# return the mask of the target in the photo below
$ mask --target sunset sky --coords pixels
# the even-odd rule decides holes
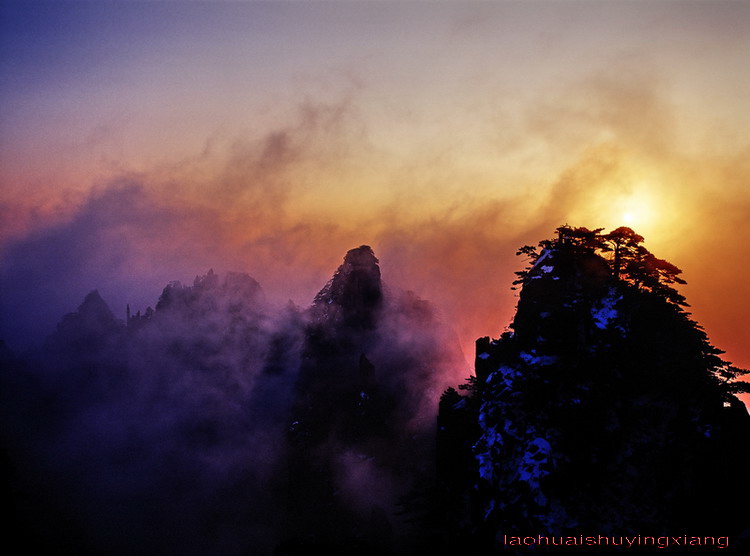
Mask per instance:
[[[437,1],[187,2],[178,1],[2,2],[0,10],[0,336],[20,351],[97,287],[118,316],[154,304],[168,280],[188,282],[207,271],[246,271],[260,282],[270,300],[307,306],[351,248],[368,243],[376,251],[385,281],[432,301],[454,328],[469,359],[477,336],[498,336],[510,322],[517,299],[509,286],[523,261],[514,255],[518,246],[550,237],[558,224],[611,228],[627,224],[645,237],[648,249],[683,269],[690,311],[732,363],[750,368],[750,297],[747,293],[750,246],[750,1]]]

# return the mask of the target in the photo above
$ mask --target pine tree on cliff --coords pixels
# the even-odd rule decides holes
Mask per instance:
[[[511,330],[494,341],[484,337],[477,341],[476,380],[465,397],[448,391],[440,408],[439,454],[451,453],[452,462],[441,481],[452,502],[462,499],[455,490],[463,488],[466,506],[447,510],[452,522],[468,524],[454,534],[471,535],[480,551],[495,548],[504,535],[574,534],[620,534],[625,530],[646,534],[737,534],[749,526],[747,515],[735,511],[733,501],[748,499],[750,488],[740,480],[750,462],[750,416],[734,394],[750,390],[749,384],[736,380],[747,372],[724,361],[701,327],[683,309],[688,304],[673,284],[683,284],[680,269],[648,252],[641,236],[625,227],[609,233],[561,225],[556,237],[518,250],[530,259],[515,284],[523,286]]]

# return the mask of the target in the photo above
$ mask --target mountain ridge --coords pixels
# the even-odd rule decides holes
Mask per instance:
[[[726,382],[743,374],[721,359],[702,329],[682,310],[686,302],[671,286],[680,270],[640,249],[640,236],[621,228],[615,231],[636,239],[616,263],[603,257],[609,251],[599,231],[563,226],[554,240],[544,240],[526,268],[518,273],[522,288],[511,330],[495,340],[480,337],[476,345],[475,378],[464,386],[465,396],[450,388],[440,400],[438,450],[449,459],[440,476],[448,510],[445,524],[466,522],[465,528],[453,528],[449,538],[471,537],[478,551],[497,549],[504,535],[529,534],[571,535],[635,531],[665,536],[674,531],[727,532],[738,536],[748,526],[745,516],[737,512],[735,502],[750,495],[748,489],[735,486],[749,462],[750,416],[733,393],[748,384]],[[666,269],[666,276],[649,275]]]

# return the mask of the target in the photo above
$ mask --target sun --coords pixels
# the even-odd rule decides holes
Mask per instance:
[[[577,206],[570,216],[571,221],[590,222],[589,226],[600,227],[607,230],[611,230],[624,226],[632,229],[641,235],[650,237],[659,235],[665,229],[665,219],[671,217],[672,211],[671,207],[665,205],[664,199],[652,183],[645,181],[636,182],[624,187],[620,184],[616,184],[609,188],[603,188],[592,195],[588,203]]]
[[[614,214],[623,225],[634,228],[638,228],[649,227],[653,222],[653,203],[651,197],[644,191],[638,191],[620,199],[615,208]]]

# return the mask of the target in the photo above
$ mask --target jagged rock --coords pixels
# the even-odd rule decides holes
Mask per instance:
[[[429,483],[433,476],[434,422],[434,399],[429,397],[446,365],[456,364],[458,347],[440,340],[445,334],[430,305],[410,292],[393,295],[381,282],[378,260],[368,245],[350,250],[334,275],[316,297],[309,312],[288,432],[289,450],[285,475],[291,487],[286,506],[287,526],[285,547],[296,546],[300,553],[325,545],[330,553],[346,552],[354,545],[357,553],[389,554],[409,528],[398,501],[414,490],[417,482]],[[422,417],[429,403],[429,418]],[[351,531],[350,539],[341,531]]]
[[[468,536],[483,550],[493,550],[503,534],[585,534],[593,530],[608,535],[629,531],[666,535],[684,532],[738,534],[748,525],[746,517],[735,510],[732,501],[750,496],[750,489],[738,479],[750,462],[750,416],[723,380],[727,367],[702,330],[677,303],[682,299],[676,292],[664,295],[657,285],[647,289],[614,276],[608,261],[591,250],[560,241],[549,243],[523,277],[523,287],[511,331],[496,340],[477,340],[476,379],[465,396],[448,390],[440,406],[439,454],[450,453],[450,466],[443,461],[441,483],[454,503],[469,498],[468,508],[452,508],[448,537]],[[461,527],[450,524],[462,521],[471,525]]]
[[[342,265],[338,268],[333,277],[316,296],[313,305],[313,313],[316,319],[331,324],[339,324],[349,329],[370,329],[374,327],[383,301],[383,294],[378,260],[369,246],[364,245],[347,252]]]

